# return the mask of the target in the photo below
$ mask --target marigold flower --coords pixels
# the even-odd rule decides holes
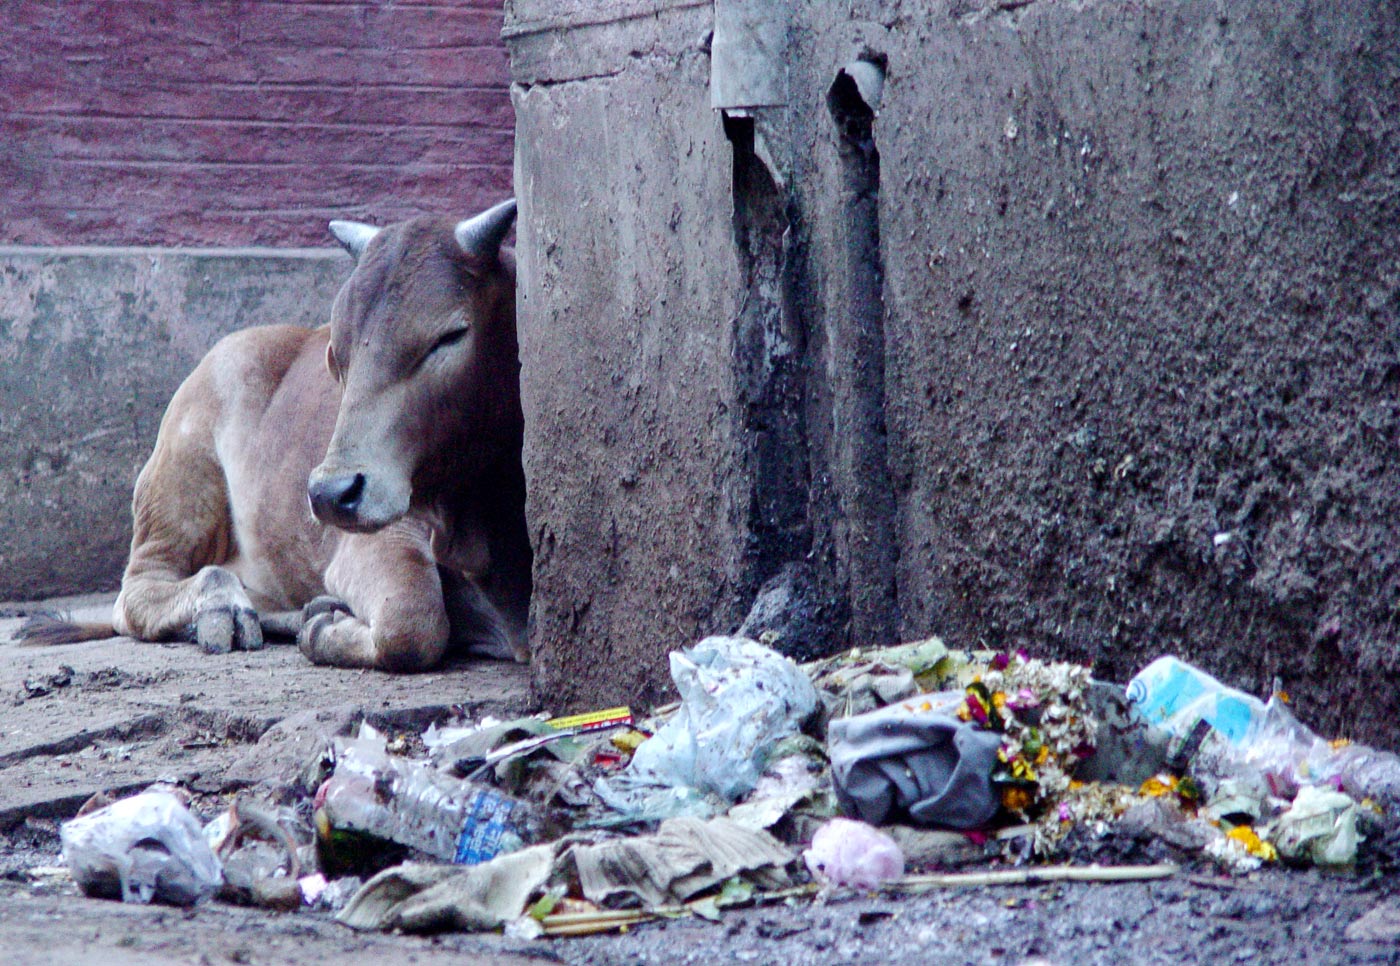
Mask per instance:
[[[1266,861],[1274,861],[1279,857],[1276,848],[1270,843],[1261,839],[1252,827],[1245,825],[1238,825],[1225,834],[1230,839],[1239,843],[1252,855]]]
[[[1138,793],[1148,797],[1162,797],[1175,791],[1177,780],[1170,775],[1160,774],[1143,781]]]
[[[1020,785],[1010,785],[1003,788],[1001,794],[1002,805],[1010,811],[1023,812],[1031,805],[1033,799],[1030,791]]]

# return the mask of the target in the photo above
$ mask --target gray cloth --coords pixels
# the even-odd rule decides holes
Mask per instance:
[[[986,824],[998,810],[999,799],[990,782],[1002,736],[959,721],[946,713],[914,712],[898,705],[831,722],[828,737],[833,783],[842,811],[877,826],[906,816],[917,824],[969,830]]]

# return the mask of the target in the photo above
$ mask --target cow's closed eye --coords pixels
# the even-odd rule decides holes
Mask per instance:
[[[439,337],[434,344],[430,352],[435,352],[448,346],[456,344],[466,337],[470,332],[470,327],[463,327],[461,328],[452,330]]]

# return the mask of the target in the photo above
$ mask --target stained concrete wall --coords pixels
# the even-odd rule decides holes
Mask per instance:
[[[539,541],[535,634],[540,684],[579,705],[664,687],[665,650],[738,624],[762,581],[797,562],[810,574],[835,647],[941,633],[955,644],[1009,647],[1095,663],[1102,676],[1122,679],[1155,654],[1177,652],[1258,693],[1281,681],[1306,717],[1330,732],[1400,741],[1397,397],[1400,386],[1400,14],[1392,3],[1276,1],[1229,7],[1205,0],[1123,4],[822,3],[579,1],[565,4],[508,3],[506,27],[521,133],[517,156],[531,521]],[[861,58],[884,71],[877,103],[840,71]],[[744,63],[750,84],[712,66]]]
[[[506,35],[521,51],[514,59],[517,136],[518,249],[531,252],[518,275],[521,354],[530,377],[523,388],[531,527],[535,549],[534,664],[537,687],[554,701],[597,702],[614,695],[638,703],[661,692],[670,642],[689,640],[712,625],[718,610],[736,619],[733,603],[744,549],[742,468],[735,465],[735,343],[730,320],[740,288],[727,208],[712,201],[729,193],[730,153],[719,119],[707,106],[708,59],[700,45],[709,23],[706,4],[675,4],[660,18],[623,19],[590,32],[587,6],[518,5]]]
[[[164,408],[182,379],[220,336],[253,323],[322,324],[338,287],[350,271],[349,257],[336,250],[237,250],[0,248],[0,600],[31,600],[53,595],[115,588],[130,542],[130,499],[136,475],[149,454]]]

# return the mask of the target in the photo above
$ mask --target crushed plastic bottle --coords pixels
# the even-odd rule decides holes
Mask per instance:
[[[531,805],[484,784],[457,778],[427,764],[387,754],[383,737],[366,727],[359,738],[337,740],[335,770],[317,793],[318,829],[324,841],[330,830],[348,830],[413,848],[440,860],[468,865],[478,864],[536,840],[543,834],[543,819]]]

